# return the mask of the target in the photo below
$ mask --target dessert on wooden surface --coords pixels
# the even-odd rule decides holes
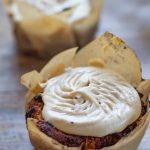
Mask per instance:
[[[73,48],[60,53],[51,59],[49,63],[39,72],[33,71],[26,74],[21,77],[21,83],[28,88],[28,92],[26,96],[26,115],[27,127],[31,142],[36,149],[41,150],[84,150],[91,149],[114,150],[136,150],[146,130],[150,120],[149,102],[148,98],[150,90],[150,80],[146,80],[142,79],[141,65],[139,60],[132,49],[129,48],[121,39],[114,35],[107,32],[99,38],[90,43],[81,49]]]
[[[99,20],[102,4],[102,0],[73,0],[75,1],[69,0],[4,0],[6,9],[11,19],[17,41],[17,43],[19,50],[29,54],[37,55],[43,57],[48,57],[52,56],[65,49],[70,48],[77,46],[81,47],[87,43],[92,40],[96,31]]]

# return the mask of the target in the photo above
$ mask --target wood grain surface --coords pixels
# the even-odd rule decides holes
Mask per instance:
[[[25,89],[21,86],[19,82],[21,74],[22,74],[33,69],[39,70],[46,62],[29,57],[20,55],[17,51],[15,45],[15,40],[12,33],[10,23],[5,13],[3,8],[2,1],[0,1],[0,150],[34,150],[30,143],[27,132],[25,124],[24,115],[24,101]],[[133,0],[135,1],[127,0],[111,0],[113,1],[106,0],[101,21],[97,35],[98,36],[102,33],[106,31],[110,31],[124,39],[128,44],[128,45],[134,49],[141,60],[142,61],[143,75],[144,78],[150,78],[150,0]],[[150,150],[150,127],[149,127],[140,145],[138,150]]]

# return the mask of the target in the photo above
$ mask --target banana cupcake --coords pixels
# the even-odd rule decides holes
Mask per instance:
[[[37,55],[43,57],[52,56],[65,49],[70,48],[77,46],[81,47],[90,41],[91,41],[94,36],[99,20],[102,4],[102,0],[73,0],[75,1],[69,0],[4,0],[7,11],[11,19],[12,24],[15,32],[14,32],[17,40],[17,44],[19,48],[19,50],[29,54]]]
[[[150,119],[149,103],[150,81],[142,79],[141,66],[140,61],[132,50],[119,38],[112,34],[107,32],[99,38],[90,43],[81,49],[73,48],[60,53],[50,60],[50,61],[40,72],[34,71],[24,74],[21,78],[21,83],[28,88],[28,92],[26,96],[26,117],[27,127],[32,145],[38,150],[85,150],[89,149],[114,150],[136,150],[148,126]]]

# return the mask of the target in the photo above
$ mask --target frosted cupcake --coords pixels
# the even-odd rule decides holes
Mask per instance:
[[[102,0],[74,0],[76,1],[68,0],[10,0],[5,0],[7,11],[11,19],[15,33],[16,38],[19,49],[24,52],[30,54],[49,57],[54,55],[63,50],[69,48],[76,46],[80,47],[91,41],[96,31],[99,20],[100,13],[102,5]]]
[[[36,149],[41,150],[49,149],[58,150],[76,150],[91,149],[114,150],[136,150],[146,130],[150,120],[150,115],[148,97],[150,90],[150,80],[142,80],[141,75],[141,67],[139,59],[137,58],[135,54],[122,40],[110,33],[105,33],[104,35],[89,44],[83,48],[76,52],[77,48],[70,49],[63,52],[54,57],[39,73],[37,71],[33,71],[22,76],[21,81],[29,90],[26,97],[26,114],[27,126],[31,142]]]

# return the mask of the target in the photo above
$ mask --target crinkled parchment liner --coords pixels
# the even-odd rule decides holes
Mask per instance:
[[[101,9],[102,11],[103,0],[91,0],[92,4],[92,6],[91,4],[92,10],[91,14],[87,17],[79,20],[71,24],[67,23],[66,20],[70,13],[69,11],[65,12],[55,15],[49,16],[45,16],[39,11],[31,6],[27,4],[22,1],[16,0],[4,0],[4,3],[9,16],[10,16],[17,40],[18,48],[24,52],[29,53],[43,57],[52,56],[56,55],[59,52],[65,49],[77,46],[82,46],[89,42],[93,39],[99,21],[100,15]],[[12,13],[9,5],[13,2],[17,2],[17,3],[21,9],[21,11],[24,15],[24,18],[28,18],[20,21],[14,21]],[[28,15],[31,10],[32,15]]]
[[[112,34],[107,32],[102,36],[89,44],[83,48],[77,53],[77,48],[73,48],[60,53],[53,58],[51,60],[39,73],[37,71],[33,71],[22,76],[21,81],[29,90],[26,97],[26,103],[28,103],[37,93],[42,92],[42,88],[40,88],[40,83],[44,82],[48,79],[60,74],[64,72],[64,68],[71,66],[73,67],[82,66],[93,65],[97,67],[103,67],[111,69],[123,75],[127,80],[130,83],[143,95],[141,99],[144,103],[147,107],[148,105],[147,112],[141,119],[138,126],[130,133],[115,144],[115,145],[101,149],[104,150],[135,150],[139,144],[146,130],[150,120],[150,116],[149,105],[147,100],[149,95],[150,89],[150,80],[142,81],[141,76],[141,66],[139,60],[131,49],[120,39]],[[45,150],[49,149],[54,150],[78,150],[82,147],[76,147],[74,148],[65,146],[59,143],[53,139],[49,137],[42,132],[36,127],[35,120],[31,118],[28,118],[27,123],[29,133],[32,144],[39,150]]]

